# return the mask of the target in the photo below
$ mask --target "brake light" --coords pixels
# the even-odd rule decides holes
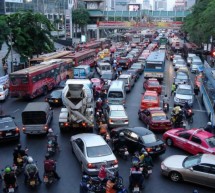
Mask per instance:
[[[82,124],[83,127],[86,127],[86,123],[84,121]]]
[[[94,164],[90,163],[89,164],[88,162],[87,167],[91,169],[96,168],[96,166]]]
[[[124,120],[124,122],[128,122],[128,120]]]
[[[112,123],[113,122],[112,119],[109,119],[109,123]]]
[[[18,126],[15,130],[16,133],[19,133],[19,129]]]
[[[190,109],[189,108],[188,113],[192,113],[192,110]]]
[[[48,126],[46,124],[44,127],[44,130],[48,130]]]
[[[58,100],[56,98],[55,102],[58,103]]]
[[[64,126],[68,126],[69,125],[67,121],[65,124],[64,122]]]
[[[2,132],[0,132],[0,135],[2,135]]]
[[[24,131],[27,129],[24,127],[21,129]]]
[[[151,152],[152,150],[152,148],[146,148],[147,153],[148,152]]]
[[[48,100],[46,97],[45,99],[46,103]]]

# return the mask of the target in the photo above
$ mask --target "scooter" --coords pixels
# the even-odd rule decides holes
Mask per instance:
[[[9,186],[4,189],[6,193],[14,193],[17,188],[16,184],[10,184]]]
[[[124,160],[128,160],[129,154],[128,150],[126,146],[123,147],[118,149],[117,151],[118,155],[124,159]]]
[[[48,140],[47,149],[47,153],[51,156],[53,156],[56,152],[56,145],[54,141],[55,140]]]
[[[189,123],[193,123],[193,117],[194,113],[193,113],[192,109],[187,109],[186,111],[185,109],[184,115],[185,113],[185,117],[188,122]]]
[[[168,103],[164,103],[163,106],[163,111],[167,113],[169,110],[169,104]]]
[[[43,182],[47,185],[48,185],[52,184],[55,180],[54,176],[52,172],[48,172],[50,173],[44,173],[43,180]]]
[[[38,179],[36,178],[34,173],[30,173],[29,176],[28,180],[27,181],[27,185],[32,188],[34,188],[39,185]]]

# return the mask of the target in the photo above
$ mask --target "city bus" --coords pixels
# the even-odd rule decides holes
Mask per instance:
[[[38,57],[30,59],[29,64],[30,62],[29,66],[34,66],[32,65],[40,64],[42,62],[48,61],[50,60],[59,58],[68,54],[72,52],[70,51],[56,51],[58,52],[53,52],[41,55],[38,56]]]
[[[83,50],[76,52],[71,53],[66,55],[60,58],[64,59],[68,59],[68,58],[73,60],[73,66],[75,67],[81,65],[89,65],[90,67],[94,67],[95,65],[95,61],[97,54],[95,49],[83,49]]]
[[[202,104],[204,105],[207,112],[208,118],[211,122],[214,127],[215,123],[215,81],[213,73],[212,73],[213,71],[209,65],[205,62],[204,67],[204,69],[202,73],[202,79],[200,84],[200,88],[201,100]]]
[[[97,53],[102,50],[102,42],[100,41],[91,41],[84,44],[81,44],[77,46],[77,51],[80,51],[84,49],[95,49],[96,53]]]
[[[156,78],[160,80],[163,80],[165,69],[165,58],[166,60],[165,52],[155,51],[156,52],[151,52],[146,61],[144,72],[144,78]]]
[[[43,94],[46,95],[48,91],[53,89],[55,87],[63,80],[65,80],[69,78],[73,78],[72,75],[72,59],[55,59],[47,61],[46,61],[34,66],[29,67],[9,74],[9,80],[10,96],[13,98],[23,98],[32,99],[38,96]]]

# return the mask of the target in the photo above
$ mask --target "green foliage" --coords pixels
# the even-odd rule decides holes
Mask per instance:
[[[4,16],[0,16],[0,51],[2,46],[2,44],[6,41],[8,34],[9,36],[10,30],[10,29],[8,25],[7,26],[6,17]]]
[[[38,55],[44,52],[50,52],[54,50],[54,44],[51,38],[51,36],[50,31],[54,30],[54,28],[50,21],[43,15],[39,13],[34,13],[30,11],[26,11],[28,12],[19,12],[14,14],[8,15],[6,19],[7,23],[11,30],[11,35],[13,44],[13,48],[22,56],[28,57],[32,58],[34,54]],[[10,40],[8,38],[5,42],[9,45]]]
[[[74,24],[78,24],[81,28],[87,25],[89,21],[89,17],[90,17],[88,12],[87,9],[83,8],[79,8],[72,11],[72,19]]]
[[[203,42],[208,42],[211,36],[213,36],[215,39],[215,27],[214,23],[215,13],[215,1],[213,0],[198,0],[196,4],[192,9],[192,13],[185,18],[183,27],[182,28],[186,33],[187,31],[191,39],[191,41],[193,41],[198,44],[205,43]]]

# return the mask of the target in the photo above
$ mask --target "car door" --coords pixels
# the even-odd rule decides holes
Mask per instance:
[[[214,184],[215,180],[215,162],[212,166],[212,164],[210,164],[210,170],[209,168],[208,174],[207,185],[211,187],[215,188],[215,182]]]
[[[174,145],[178,147],[186,150],[187,142],[189,139],[191,135],[190,133],[186,132],[182,132],[177,135],[179,136],[175,136],[175,138]]]
[[[77,158],[80,162],[84,162],[82,161],[85,160],[84,151],[84,145],[83,141],[79,138],[75,140],[74,143],[74,148],[73,149]]]
[[[208,175],[210,168],[208,165],[204,164],[199,164],[201,165],[197,165],[190,168],[186,169],[186,174],[184,176],[184,180],[187,181],[203,185],[207,185],[208,177]]]
[[[148,110],[143,110],[141,113],[141,119],[144,123],[148,122],[148,117],[150,114]]]
[[[187,141],[187,145],[186,150],[192,154],[195,154],[193,155],[200,153],[202,153],[203,152],[202,147],[202,142],[200,138],[194,135],[190,138],[191,139]]]

